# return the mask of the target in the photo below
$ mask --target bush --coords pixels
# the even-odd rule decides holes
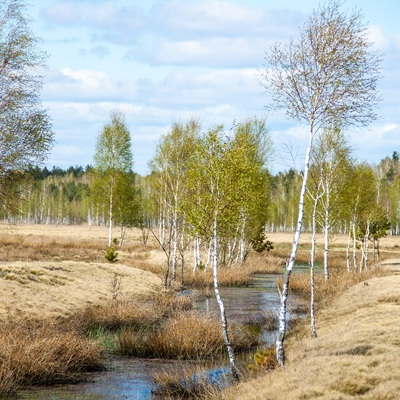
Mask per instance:
[[[105,252],[104,258],[105,257],[107,261],[112,262],[116,262],[117,260],[118,253],[116,252],[114,247],[110,246]]]

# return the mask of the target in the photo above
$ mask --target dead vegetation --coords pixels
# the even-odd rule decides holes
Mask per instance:
[[[389,276],[387,267],[363,273],[342,274],[337,271],[332,275],[330,283],[324,286],[320,283],[319,293],[323,306],[317,314],[317,338],[311,339],[308,321],[297,325],[287,336],[287,353],[288,359],[285,367],[266,372],[257,377],[225,391],[220,398],[245,400],[266,399],[288,400],[309,399],[351,399],[357,397],[370,400],[383,399],[396,399],[400,393],[398,353],[400,329],[397,322],[400,316],[400,309],[398,305],[398,288],[400,284],[400,264],[397,264],[397,271],[393,266]],[[305,279],[294,276],[295,289],[307,293]]]
[[[90,341],[74,332],[60,330],[55,322],[37,323],[24,320],[3,323],[0,328],[0,397],[9,398],[19,386],[50,385],[65,383],[74,383],[85,379],[85,373],[104,369],[103,349],[94,341]]]
[[[3,300],[0,309],[0,316],[4,321],[0,334],[0,343],[5,343],[0,352],[0,394],[7,399],[19,386],[43,383],[73,382],[84,377],[86,371],[102,367],[102,353],[104,349],[127,354],[145,354],[158,357],[189,358],[216,357],[222,354],[220,323],[197,315],[191,311],[190,298],[159,290],[164,269],[163,254],[149,241],[145,249],[140,243],[139,233],[132,232],[125,245],[119,250],[118,263],[105,263],[104,256],[107,232],[104,228],[41,226],[4,228],[0,238],[0,292]],[[333,243],[331,280],[328,285],[317,275],[317,291],[318,311],[317,318],[318,338],[308,343],[308,326],[296,326],[288,335],[288,366],[283,370],[278,369],[248,386],[235,387],[234,392],[227,392],[226,398],[276,399],[347,398],[362,395],[366,399],[391,399],[390,394],[400,390],[396,380],[400,374],[398,367],[391,368],[399,343],[396,328],[389,337],[385,330],[390,328],[400,302],[398,292],[391,290],[382,290],[375,296],[375,283],[384,278],[379,270],[356,274],[343,273],[344,238]],[[229,286],[248,285],[255,273],[281,273],[292,240],[291,235],[272,235],[268,237],[276,244],[274,252],[262,255],[251,253],[245,265],[220,269],[221,284]],[[194,276],[189,265],[184,272],[184,285],[198,287],[213,296],[211,272],[198,271]],[[291,283],[291,290],[309,297],[309,277],[294,274]],[[254,337],[241,330],[232,332],[237,349],[248,349],[255,345]],[[383,259],[396,256],[399,247],[394,240],[388,239],[389,246],[381,246]],[[357,295],[338,306],[337,296],[344,291],[351,292],[358,281]],[[308,265],[309,251],[305,246],[300,248],[298,261]],[[259,353],[258,364],[270,366],[271,354]],[[286,393],[281,393],[280,379],[288,379],[285,373],[292,374]],[[400,283],[387,280],[388,288]],[[274,316],[268,315],[268,321],[274,326]],[[359,317],[364,325],[358,331]],[[39,360],[34,369],[32,360]],[[211,397],[212,391],[207,387],[206,391]],[[105,331],[112,332],[111,336],[104,335]]]

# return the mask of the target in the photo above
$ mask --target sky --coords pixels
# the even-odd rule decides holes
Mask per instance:
[[[301,168],[307,137],[307,128],[287,119],[283,113],[267,113],[265,107],[270,101],[261,84],[260,72],[265,64],[265,56],[274,42],[284,42],[297,35],[304,22],[319,2],[310,0],[281,0],[276,2],[261,0],[31,0],[28,9],[32,30],[40,38],[39,47],[48,54],[46,74],[41,99],[53,122],[55,143],[46,163],[48,168],[92,165],[96,141],[112,110],[122,111],[131,134],[134,170],[143,176],[149,173],[148,164],[162,135],[167,133],[173,122],[184,122],[193,117],[200,121],[204,131],[221,124],[228,130],[236,123],[254,117],[265,118],[275,149],[275,155],[269,166],[274,173],[294,167]],[[376,163],[400,149],[400,25],[398,21],[400,6],[398,0],[375,1],[371,0],[346,0],[342,9],[360,8],[369,27],[369,35],[375,51],[382,53],[382,78],[379,83],[382,100],[377,111],[379,118],[368,127],[348,132],[354,153],[358,160]]]

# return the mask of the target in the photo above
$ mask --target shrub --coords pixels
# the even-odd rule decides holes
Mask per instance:
[[[111,246],[105,252],[104,257],[105,257],[107,261],[112,262],[116,262],[117,260],[118,254],[115,250],[115,248]]]
[[[254,354],[254,364],[251,364],[247,367],[251,370],[258,369],[271,370],[275,369],[277,365],[275,349],[272,347],[262,350],[260,350]]]

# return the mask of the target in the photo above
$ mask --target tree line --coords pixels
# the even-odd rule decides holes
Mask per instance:
[[[37,48],[38,40],[30,29],[24,0],[5,0],[0,2],[2,19],[0,43],[0,180],[1,218],[15,222],[107,225],[109,231],[108,244],[118,241],[122,246],[126,230],[131,227],[140,227],[144,246],[151,232],[166,256],[164,287],[176,278],[179,265],[183,268],[185,255],[191,247],[193,254],[193,270],[210,268],[213,272],[215,294],[220,307],[223,332],[234,378],[238,379],[233,352],[228,335],[226,317],[218,286],[218,265],[243,264],[251,247],[258,251],[269,250],[272,245],[264,235],[269,231],[293,231],[294,237],[280,294],[276,351],[278,364],[284,365],[283,343],[286,331],[287,301],[290,277],[295,264],[301,231],[312,231],[311,273],[313,269],[316,231],[320,230],[324,236],[324,276],[329,281],[329,241],[332,234],[339,232],[349,235],[346,255],[348,272],[368,269],[371,241],[373,253],[379,250],[379,239],[388,233],[398,234],[400,230],[399,199],[399,155],[396,151],[377,166],[356,162],[344,131],[350,127],[365,127],[377,118],[375,108],[380,99],[376,84],[380,78],[381,56],[371,49],[367,25],[363,22],[360,10],[342,11],[342,1],[328,0],[317,7],[299,30],[298,38],[271,46],[265,57],[266,65],[260,74],[261,84],[271,96],[269,110],[284,110],[289,118],[308,128],[308,141],[303,168],[271,175],[269,168],[273,146],[264,119],[251,118],[234,124],[229,130],[219,124],[205,130],[197,119],[174,123],[160,140],[150,164],[151,174],[143,177],[134,173],[130,133],[121,112],[113,111],[99,135],[93,157],[93,166],[71,167],[65,171],[55,166],[51,171],[37,167],[44,161],[54,141],[50,118],[39,100],[46,55]],[[119,228],[119,238],[115,238],[115,227]]]
[[[388,221],[388,234],[400,235],[400,166],[399,155],[397,151],[383,159],[376,165],[360,162],[353,159],[350,146],[348,145],[346,158],[342,158],[343,149],[337,149],[336,160],[332,158],[330,162],[331,170],[326,170],[328,164],[321,161],[324,150],[319,155],[315,155],[315,161],[311,165],[311,177],[304,222],[305,231],[312,232],[312,198],[318,189],[318,176],[330,176],[330,180],[325,180],[330,187],[323,203],[318,205],[318,230],[322,232],[323,228],[322,217],[323,209],[331,211],[331,233],[349,233],[349,218],[344,216],[344,207],[350,207],[352,197],[358,192],[358,206],[354,205],[354,212],[359,214],[359,226],[355,229],[365,230],[365,217],[368,213],[367,208],[373,208],[378,220]],[[5,221],[28,223],[107,225],[109,212],[95,201],[95,180],[92,165],[84,166],[71,166],[65,169],[58,167],[49,168],[37,166],[28,170],[26,175],[27,179],[18,183],[18,187],[13,189],[19,193],[18,198],[14,198],[14,206],[10,208],[3,204],[0,217]],[[265,232],[294,232],[302,172],[293,168],[273,174],[269,171],[268,162],[263,166],[263,194],[265,202],[261,207],[264,220],[260,217]],[[130,187],[133,193],[136,214],[128,225],[141,227],[141,217],[154,222],[161,216],[157,204],[165,200],[155,199],[162,191],[155,182],[162,172],[168,174],[162,164],[163,139],[170,136],[168,132],[159,143],[156,154],[152,159],[151,173],[145,176],[129,171]],[[178,127],[186,124],[175,123],[171,128],[171,132]],[[129,203],[124,208],[129,209]],[[333,145],[327,148],[334,149]]]

